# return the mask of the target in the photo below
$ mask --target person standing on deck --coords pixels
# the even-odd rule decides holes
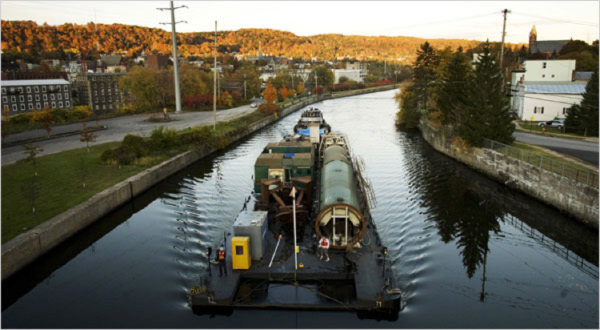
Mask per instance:
[[[224,272],[226,277],[227,276],[226,263],[226,251],[223,244],[222,244],[216,255],[216,261],[218,261],[219,265],[219,276],[222,277]]]
[[[326,261],[327,262],[331,261],[330,260],[328,253],[329,243],[329,241],[326,235],[324,234],[322,238],[320,239],[319,244],[320,249],[321,247],[321,252],[319,260],[320,260],[323,258],[323,254],[325,254],[327,258]]]

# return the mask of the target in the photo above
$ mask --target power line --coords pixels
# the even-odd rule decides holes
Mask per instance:
[[[513,14],[522,16],[531,17],[541,19],[545,19],[547,20],[559,22],[571,24],[584,25],[596,27],[600,26],[598,24],[586,22],[577,21],[573,21],[561,19],[547,17],[520,13],[517,12]]]

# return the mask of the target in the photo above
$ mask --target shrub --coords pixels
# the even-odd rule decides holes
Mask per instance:
[[[127,115],[136,114],[137,112],[132,105],[128,104],[123,106],[116,111],[117,114],[122,115]]]
[[[135,153],[131,151],[126,149],[121,146],[115,149],[114,150],[114,156],[117,163],[121,165],[129,165],[133,163],[136,159],[136,157]]]
[[[167,128],[163,126],[159,126],[152,131],[150,138],[152,145],[157,148],[165,150],[175,147],[179,144],[180,140],[176,130]]]
[[[69,120],[82,120],[88,118],[92,113],[89,107],[90,106],[75,106],[72,110],[68,111],[69,116],[68,117]]]
[[[113,149],[107,149],[102,153],[100,158],[103,163],[107,163],[108,164],[112,163],[116,161],[116,158],[115,153]]]
[[[190,134],[191,138],[191,143],[194,143],[198,144],[202,143],[207,144],[211,144],[213,141],[213,129],[208,126],[203,126],[201,127],[195,127],[192,129],[192,133]]]
[[[264,113],[269,115],[272,114],[280,109],[279,106],[276,105],[271,103],[264,103],[259,106],[259,110]]]
[[[190,96],[183,99],[182,104],[184,107],[193,108],[198,108],[210,105],[214,104],[213,103],[213,95],[193,95],[195,96]]]
[[[24,113],[26,114],[21,114],[14,116],[10,117],[9,122],[11,124],[27,124],[32,122],[33,120],[33,114],[31,113]]]
[[[318,94],[322,94],[323,92],[323,88],[320,86],[316,86],[318,87],[313,88],[313,94],[318,95]]]
[[[69,120],[69,110],[58,108],[55,109],[52,109],[50,112],[51,122],[54,123],[63,123]]]
[[[137,158],[142,157],[148,155],[149,149],[146,142],[142,137],[135,135],[127,134],[124,138],[120,146],[129,152],[133,152]]]

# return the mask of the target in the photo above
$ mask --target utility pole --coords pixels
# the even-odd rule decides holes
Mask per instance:
[[[318,97],[318,78],[316,70],[315,73],[315,95],[316,93]]]
[[[178,66],[177,44],[176,37],[176,30],[175,25],[179,23],[187,23],[187,21],[180,21],[176,22],[174,13],[175,9],[184,8],[189,8],[184,5],[179,7],[175,7],[172,0],[170,2],[170,8],[156,8],[159,10],[171,10],[171,23],[161,23],[159,23],[164,25],[171,24],[172,30],[172,46],[174,70],[174,76],[176,104],[176,113],[182,113],[181,104],[181,100],[179,79]]]
[[[247,99],[246,88],[246,73],[244,73],[244,99]]]
[[[505,30],[506,25],[506,21],[507,13],[510,13],[511,11],[507,9],[505,9],[502,11],[504,18],[503,29],[502,34],[501,49],[499,62],[501,71],[502,73],[502,67],[504,50]]]
[[[216,109],[217,87],[217,21],[215,21],[215,30],[214,49],[215,47],[214,54],[214,81],[213,85],[214,85],[213,106],[213,130],[217,131],[216,130]]]

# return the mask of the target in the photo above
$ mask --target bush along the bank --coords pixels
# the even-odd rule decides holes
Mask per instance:
[[[264,113],[269,115],[275,113],[275,112],[280,110],[280,108],[279,106],[272,103],[264,103],[259,106],[259,110]]]

